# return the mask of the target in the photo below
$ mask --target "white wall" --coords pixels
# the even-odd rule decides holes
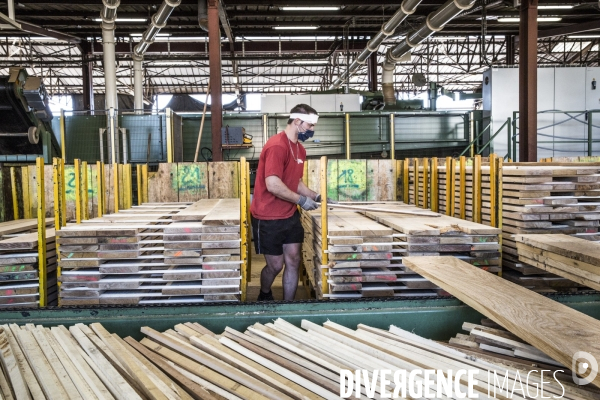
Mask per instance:
[[[566,67],[538,68],[538,112],[547,110],[578,111],[600,109],[600,68],[596,67],[591,68],[579,67],[570,68]],[[547,114],[538,114],[538,142],[554,140],[554,143],[538,143],[538,157],[582,156],[587,154],[587,143],[556,143],[567,139],[587,140],[587,128],[584,114],[577,118],[584,123],[573,120],[569,120],[560,124],[543,128],[566,120],[570,117],[563,114]],[[483,93],[483,109],[491,113],[494,133],[519,107],[519,89],[518,68],[496,68],[484,72]],[[504,155],[507,151],[507,137],[506,133],[502,133],[494,140],[494,149],[497,154]],[[594,76],[599,83],[596,90],[591,90],[591,82]],[[600,113],[594,115],[594,125],[600,126]],[[593,138],[600,139],[600,128],[594,128]],[[595,151],[594,155],[600,155],[600,142],[592,147]],[[488,84],[484,83],[487,76]],[[577,113],[569,114],[574,117]]]

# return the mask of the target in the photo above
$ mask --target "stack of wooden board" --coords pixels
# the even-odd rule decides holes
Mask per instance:
[[[576,290],[583,285],[548,272],[520,258],[514,236],[518,234],[562,234],[573,235],[582,239],[597,240],[600,217],[600,164],[538,163],[514,163],[503,165],[503,259],[504,266],[511,269],[506,275],[507,279],[537,291]]]
[[[499,327],[492,327],[465,322],[461,328],[470,334],[457,333],[456,336],[450,339],[449,343],[455,345],[464,347],[475,350],[497,354],[513,358],[524,359],[520,362],[536,362],[551,366],[556,369],[564,366],[554,360],[508,331]]]
[[[516,235],[517,247],[519,260],[556,275],[560,276],[583,286],[600,290],[600,243],[592,242],[563,234],[547,235]]]
[[[600,321],[546,297],[496,276],[484,272],[454,257],[406,257],[403,262],[408,266],[515,335],[523,341],[530,344],[562,365],[572,366],[580,376],[589,377],[596,386],[600,386],[600,375],[597,364],[589,362],[590,359],[600,359]],[[579,356],[579,352],[586,352],[585,359]]]
[[[437,398],[456,398],[456,391],[467,393],[469,387],[473,393],[469,398],[516,398],[521,392],[538,393],[541,385],[545,395],[571,400],[600,398],[600,393],[593,385],[577,386],[572,383],[570,374],[541,372],[538,366],[475,353],[470,350],[457,349],[393,326],[386,330],[360,324],[354,330],[328,320],[321,325],[305,320],[301,320],[301,328],[279,318],[271,323],[250,325],[244,333],[226,326],[224,333],[216,335],[198,323],[184,323],[162,332],[146,327],[141,328],[144,338],[138,341],[131,337],[122,338],[109,332],[99,323],[55,327],[0,325],[0,359],[4,367],[0,373],[0,393],[4,398],[29,399],[172,399],[177,400],[200,399],[307,400],[340,399],[341,382],[345,382],[344,392],[352,391],[350,398],[389,398],[396,388],[393,376],[399,371],[417,379],[405,379],[404,390],[397,388],[403,398],[420,398],[415,393],[429,393]],[[348,384],[342,377],[355,376],[355,370],[363,378],[356,386]],[[433,379],[422,379],[426,370],[434,370]],[[439,385],[436,381],[441,376],[451,384]],[[454,375],[463,370],[466,376],[455,381]],[[387,380],[379,373],[388,370]],[[467,370],[473,377],[467,382]]]
[[[173,204],[169,206],[150,204],[76,224],[71,224],[57,232],[60,255],[59,264],[62,268],[60,293],[61,305],[192,303],[211,301],[234,301],[239,299],[240,287],[240,217],[239,199],[201,200],[197,203],[181,205]]]
[[[304,211],[302,220],[305,230],[305,239],[303,247],[304,263],[319,298],[349,298],[375,296],[436,296],[445,294],[438,287],[408,268],[402,261],[404,256],[453,255],[493,273],[500,272],[500,260],[499,229],[430,212],[428,216],[367,211],[369,212],[328,210],[328,265],[324,265],[321,255],[322,239],[320,210],[308,213]],[[376,207],[411,213],[424,214],[423,210],[397,202],[385,202]],[[327,268],[329,294],[321,294],[321,268]]]
[[[0,223],[0,308],[13,307],[38,307],[40,298],[40,277],[37,226],[37,220],[28,219],[11,221]],[[58,293],[56,274],[57,267],[56,258],[54,229],[49,228],[46,232],[46,293],[47,305],[56,305]],[[46,224],[51,225],[54,220],[48,219]]]

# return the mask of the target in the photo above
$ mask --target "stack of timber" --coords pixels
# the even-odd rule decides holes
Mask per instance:
[[[516,336],[562,365],[569,366],[573,365],[578,375],[589,378],[593,384],[600,387],[600,376],[598,365],[587,361],[600,358],[600,321],[530,290],[483,271],[453,257],[406,257],[403,263],[430,280]],[[575,355],[582,351],[586,352],[586,360]]]
[[[240,270],[240,212],[239,199],[207,200],[190,203],[157,204],[152,203],[85,221],[81,224],[70,224],[57,232],[62,273],[60,279],[60,305],[199,303],[209,301],[239,301],[241,275]]]
[[[449,343],[460,348],[466,348],[479,354],[498,355],[505,356],[509,360],[522,363],[532,362],[541,363],[552,369],[564,368],[565,367],[534,347],[520,339],[520,338],[499,326],[493,327],[464,322],[461,328],[469,334],[456,333],[456,336],[450,339]]]
[[[503,265],[510,269],[504,276],[508,279],[537,291],[549,292],[567,290],[572,291],[581,289],[581,284],[549,272],[549,270],[540,268],[538,264],[525,262],[520,256],[515,238],[519,234],[565,234],[588,240],[598,240],[598,233],[600,217],[600,163],[510,163],[503,166]]]
[[[519,260],[543,270],[589,288],[600,290],[600,243],[586,240],[571,236],[559,234],[553,235],[547,234],[543,235],[516,235],[517,247]]]
[[[183,400],[194,399],[315,400],[340,398],[340,377],[361,373],[360,384],[345,386],[344,391],[355,389],[350,398],[389,398],[396,389],[403,398],[414,398],[413,393],[432,393],[437,398],[455,398],[453,389],[468,393],[466,378],[454,383],[452,375],[446,371],[472,370],[475,381],[471,383],[474,396],[481,398],[517,398],[521,392],[538,393],[541,385],[546,396],[568,399],[600,399],[600,392],[591,385],[579,387],[571,383],[571,374],[556,372],[551,379],[540,372],[539,367],[448,346],[393,326],[386,330],[360,324],[354,330],[328,320],[322,326],[303,319],[300,328],[282,319],[278,319],[271,323],[250,325],[244,333],[227,326],[222,334],[216,335],[198,323],[184,323],[162,332],[146,327],[140,328],[145,337],[139,342],[131,337],[122,338],[109,332],[99,323],[55,327],[0,325],[0,359],[4,368],[0,373],[0,394],[9,399],[164,399]],[[415,371],[418,378],[407,380],[403,392],[389,375],[386,382],[379,372],[383,370],[404,371],[407,377]],[[442,371],[432,380],[423,379],[424,370]],[[451,384],[437,385],[437,378]]]
[[[38,307],[40,300],[40,273],[38,243],[37,220],[32,219],[17,220],[0,223],[0,308],[15,307]],[[58,295],[56,272],[57,268],[56,258],[54,229],[48,228],[46,232],[46,285],[45,289],[47,305],[55,305]],[[47,225],[53,225],[53,219],[46,219]]]
[[[381,296],[391,296],[406,297],[447,295],[437,286],[408,268],[402,261],[405,256],[453,255],[495,274],[500,271],[500,260],[499,229],[430,212],[398,202],[388,202],[377,204],[370,203],[367,207],[406,212],[406,214],[377,211],[341,211],[334,209],[328,211],[327,255],[329,263],[325,264],[322,259],[321,211],[303,212],[302,218],[305,234],[303,249],[304,263],[318,298],[351,298]],[[324,267],[328,278],[329,294],[322,294],[321,271]]]

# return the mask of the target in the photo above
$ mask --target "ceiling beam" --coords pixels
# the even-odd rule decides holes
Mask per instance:
[[[558,36],[573,34],[591,31],[600,30],[600,19],[596,19],[588,22],[584,22],[572,25],[565,26],[558,28],[543,30],[538,30],[538,38],[544,38]]]

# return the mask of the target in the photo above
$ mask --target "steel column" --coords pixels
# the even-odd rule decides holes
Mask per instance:
[[[345,115],[345,149],[346,159],[351,159],[351,149],[350,128],[350,116],[347,112]]]
[[[506,44],[506,61],[507,65],[512,66],[514,65],[515,61],[515,37],[512,35],[507,35],[505,36]]]
[[[221,39],[219,21],[218,0],[208,0],[209,56],[210,79],[211,93],[211,124],[213,161],[223,161],[221,133],[222,123],[222,84],[221,61]]]
[[[82,82],[83,104],[83,109],[93,111],[94,107],[93,74],[93,62],[88,61],[88,56],[91,50],[91,46],[89,42],[85,41],[80,44],[80,49],[82,53]]]
[[[368,70],[368,90],[371,92],[377,92],[377,86],[378,74],[377,69],[378,65],[377,58],[377,51],[368,58],[368,64],[367,62]]]
[[[519,53],[519,162],[533,162],[537,161],[537,56],[538,52],[537,43],[537,12],[538,0],[522,0],[520,8]]]
[[[74,159],[74,167],[75,189],[75,195],[76,201],[75,200],[76,213],[76,222],[77,224],[81,223],[82,215],[81,204],[82,206],[81,199],[81,171],[80,173],[81,168],[80,159]]]

